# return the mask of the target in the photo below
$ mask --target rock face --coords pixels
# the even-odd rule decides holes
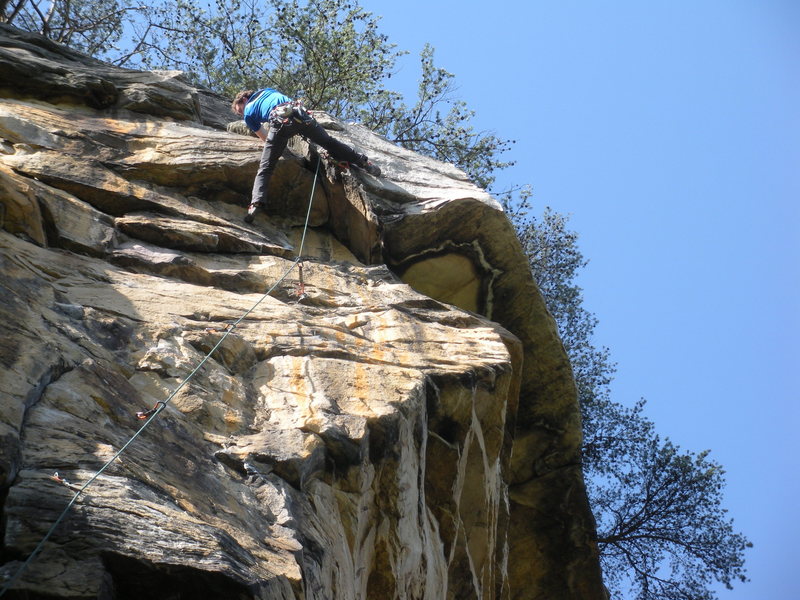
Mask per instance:
[[[328,599],[605,598],[579,461],[580,421],[569,363],[509,223],[496,202],[453,167],[406,151],[357,126],[316,115],[333,134],[365,152],[383,168],[383,177],[336,170],[300,139],[293,140],[272,181],[270,213],[247,226],[242,218],[261,149],[259,140],[224,129],[231,117],[225,100],[188,84],[179,74],[123,71],[0,24],[0,364],[0,500],[2,504],[2,580],[8,581],[79,489],[141,429],[135,413],[158,407],[160,412],[86,489],[6,598],[191,598]],[[302,235],[309,199],[311,228]]]

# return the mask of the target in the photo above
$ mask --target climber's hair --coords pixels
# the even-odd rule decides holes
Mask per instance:
[[[237,112],[237,108],[241,103],[242,107],[243,107],[255,92],[254,90],[245,90],[238,93],[231,104],[231,108],[235,114]]]

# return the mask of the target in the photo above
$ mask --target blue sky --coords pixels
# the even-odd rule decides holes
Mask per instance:
[[[612,390],[615,400],[629,404],[644,396],[648,401],[647,415],[656,422],[659,432],[689,451],[708,449],[727,470],[726,504],[736,524],[756,545],[746,556],[751,583],[718,592],[722,600],[800,599],[800,579],[796,575],[798,469],[795,444],[798,422],[800,268],[800,2],[775,0],[579,1],[407,1],[361,0],[364,8],[382,17],[382,29],[396,45],[413,53],[402,65],[395,84],[413,93],[418,73],[416,57],[426,41],[435,47],[437,64],[455,74],[460,96],[478,113],[477,126],[518,141],[509,156],[518,163],[498,179],[498,186],[531,183],[537,209],[547,206],[571,215],[571,224],[590,263],[581,279],[586,307],[600,318],[595,344],[609,347],[619,370]]]

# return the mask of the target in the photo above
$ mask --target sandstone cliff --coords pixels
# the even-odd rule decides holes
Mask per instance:
[[[322,160],[316,186],[317,151],[297,139],[286,153],[272,182],[272,211],[246,226],[242,218],[261,149],[259,140],[224,129],[231,116],[225,100],[188,84],[178,73],[124,71],[0,24],[0,441],[0,500],[2,504],[2,578],[9,580],[81,486],[130,439],[142,423],[135,415],[176,394],[140,436],[86,489],[7,598],[360,598],[603,598],[603,592],[579,460],[580,425],[570,368],[551,319],[531,278],[510,224],[495,201],[453,167],[403,150],[359,127],[319,114],[319,121],[335,135],[369,154],[383,169],[383,177],[336,170]],[[312,188],[311,227],[303,243],[303,285],[295,262]]]

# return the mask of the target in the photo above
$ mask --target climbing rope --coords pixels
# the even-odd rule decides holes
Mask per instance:
[[[321,159],[319,155],[315,172],[299,249],[296,257],[288,268],[262,296],[259,300],[232,324],[228,328],[219,340],[191,372],[165,400],[157,402],[153,408],[136,414],[137,419],[146,420],[127,442],[85,483],[80,487],[67,481],[55,473],[49,478],[75,491],[74,495],[42,539],[12,577],[5,583],[0,591],[0,598],[10,589],[32,561],[41,551],[45,544],[68,513],[79,497],[135,440],[166,407],[167,405],[178,393],[199,371],[235,328],[263,302],[291,272],[298,265],[300,275],[298,288],[300,295],[305,296],[302,274],[303,252],[319,170]]]

